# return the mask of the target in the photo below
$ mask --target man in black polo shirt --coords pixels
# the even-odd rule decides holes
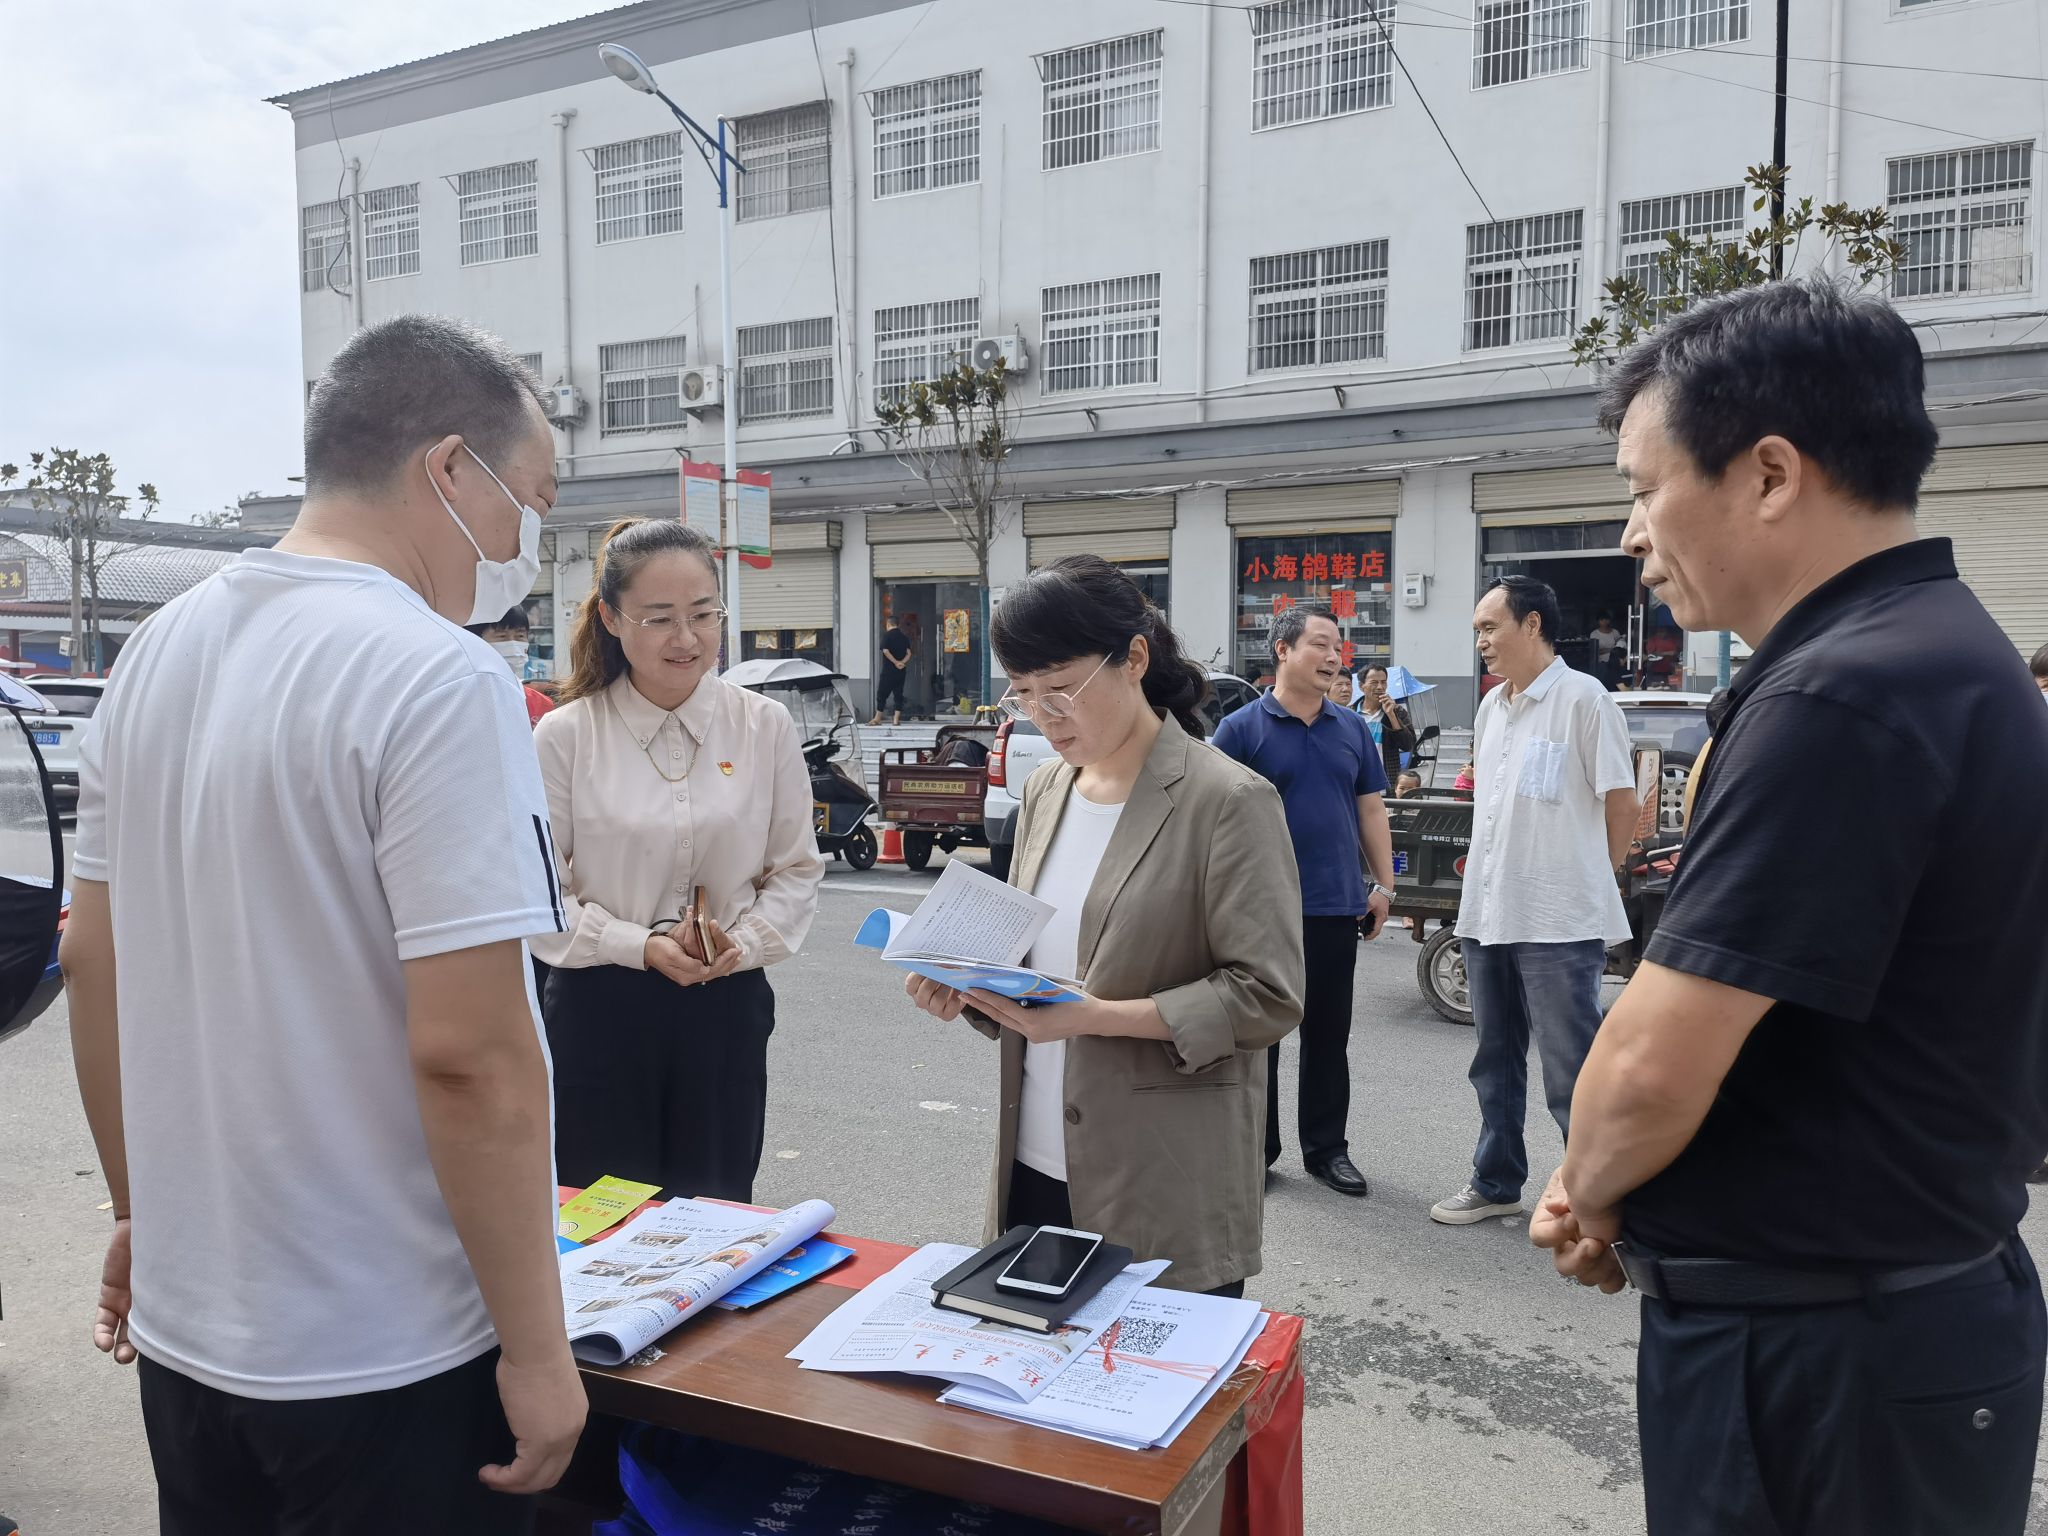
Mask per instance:
[[[1948,540],[1917,540],[1912,507],[1935,448],[1915,336],[1886,304],[1817,283],[1778,283],[1709,301],[1663,323],[1617,365],[1601,408],[1635,501],[1623,544],[1686,630],[1734,629],[1753,647],[1700,778],[1686,850],[1644,965],[1605,1019],[1577,1082],[1567,1155],[1531,1231],[1566,1276],[1613,1291],[1627,1280],[1644,1293],[1637,1395],[1651,1536],[2019,1535],[2025,1524],[2043,1398],[2042,1289],[2015,1227],[2027,1204],[2023,1179],[2048,1144],[2048,797],[2048,722],[2015,649],[1957,577]]]

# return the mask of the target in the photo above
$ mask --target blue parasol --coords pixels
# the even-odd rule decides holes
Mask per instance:
[[[1436,685],[1420,682],[1406,666],[1395,665],[1388,668],[1387,696],[1400,701],[1433,690]]]

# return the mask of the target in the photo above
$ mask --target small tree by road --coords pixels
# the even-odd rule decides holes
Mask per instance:
[[[71,565],[71,674],[104,670],[100,620],[100,573],[109,559],[118,557],[120,551],[103,551],[103,545],[113,535],[117,521],[139,505],[135,515],[146,519],[160,508],[155,485],[143,482],[132,496],[116,492],[116,471],[108,454],[56,448],[28,454],[29,472],[25,485],[32,506],[48,520],[51,533],[67,541]],[[0,463],[0,487],[10,486],[22,473],[16,464]]]

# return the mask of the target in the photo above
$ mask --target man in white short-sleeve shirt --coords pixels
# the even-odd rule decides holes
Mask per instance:
[[[137,1358],[164,1533],[528,1530],[532,1494],[558,1478],[584,1420],[584,1396],[565,1340],[555,1251],[548,1070],[521,940],[563,925],[545,802],[522,700],[501,659],[459,624],[523,598],[532,584],[541,514],[555,498],[553,444],[531,379],[500,343],[457,322],[409,316],[359,332],[336,357],[307,410],[305,506],[275,550],[253,550],[155,616],[125,649],[83,750],[74,906],[63,949],[80,1086],[114,1201],[95,1341],[123,1363]]]
[[[1481,702],[1474,725],[1472,829],[1456,923],[1475,1026],[1475,1055],[1470,1074],[1483,1121],[1469,1184],[1431,1208],[1436,1221],[1461,1225],[1519,1212],[1528,1168],[1524,1138],[1528,1049],[1532,1034],[1539,1049],[1546,1101],[1561,1131],[1567,1130],[1575,1082],[1599,1024],[1599,989],[1607,947],[1631,934],[1615,877],[1633,837],[1638,812],[1631,746],[1622,713],[1598,678],[1570,669],[1554,651],[1561,619],[1554,591],[1533,577],[1500,577],[1482,596],[1473,617],[1478,649],[1488,671],[1504,679]]]

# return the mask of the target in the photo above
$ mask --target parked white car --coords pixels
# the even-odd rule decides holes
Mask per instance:
[[[79,746],[84,731],[107,687],[107,679],[35,675],[25,679],[26,685],[42,696],[52,708],[47,712],[25,711],[21,714],[41,755],[60,806],[70,809],[76,808],[79,790]]]
[[[1684,792],[1693,763],[1710,733],[1706,715],[1711,694],[1653,691],[1617,692],[1611,695],[1627,720],[1630,737],[1635,746],[1662,748],[1664,758],[1659,811],[1659,830],[1675,834],[1682,829]]]
[[[999,878],[1008,878],[1023,787],[1034,769],[1054,754],[1040,729],[1032,721],[1003,721],[987,763],[983,824],[989,843],[991,872]],[[1212,735],[1222,718],[1258,697],[1258,688],[1231,673],[1209,672],[1212,695],[1202,708],[1206,736]]]

